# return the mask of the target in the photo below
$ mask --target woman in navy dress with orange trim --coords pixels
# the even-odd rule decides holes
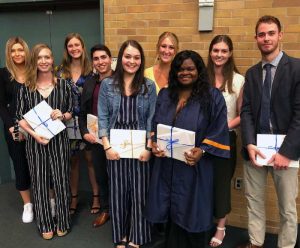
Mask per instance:
[[[153,121],[155,134],[157,124],[163,124],[196,132],[195,147],[185,154],[186,163],[181,161],[170,158],[164,156],[164,151],[160,149],[154,141],[153,146],[153,152],[156,157],[153,167],[145,215],[150,222],[157,223],[164,223],[170,221],[167,233],[166,247],[186,247],[193,248],[206,247],[205,232],[211,229],[213,221],[213,177],[212,156],[229,157],[229,141],[225,102],[221,93],[210,86],[203,60],[195,51],[182,51],[176,55],[172,63],[169,78],[169,87],[160,91],[158,96],[155,115]]]

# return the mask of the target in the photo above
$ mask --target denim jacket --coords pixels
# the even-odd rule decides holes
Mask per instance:
[[[98,115],[99,137],[107,136],[109,139],[110,129],[114,128],[116,122],[120,107],[121,99],[121,94],[115,83],[112,78],[107,78],[102,81],[98,98]],[[138,130],[146,130],[146,135],[149,140],[150,136],[152,119],[154,115],[156,102],[156,91],[154,82],[149,79],[146,79],[146,83],[148,90],[147,94],[139,93],[137,96],[138,120]],[[142,88],[141,93],[145,90]]]

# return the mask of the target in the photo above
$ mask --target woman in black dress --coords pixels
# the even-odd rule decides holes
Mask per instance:
[[[24,209],[22,217],[22,221],[25,223],[30,223],[33,219],[33,209],[30,197],[30,176],[25,151],[25,137],[19,130],[19,126],[15,119],[16,109],[16,95],[19,89],[25,81],[25,72],[29,65],[30,59],[29,49],[27,44],[21,37],[11,37],[6,44],[6,67],[1,69],[0,74],[0,115],[4,125],[4,133],[8,148],[9,154],[13,162],[15,172],[16,188],[20,193],[24,204]]]
[[[70,226],[69,203],[69,191],[70,185],[69,181],[70,161],[70,151],[69,140],[67,136],[67,132],[64,130],[56,135],[50,140],[46,139],[35,132],[23,117],[31,109],[44,100],[51,106],[53,110],[51,114],[51,119],[59,119],[63,121],[70,119],[72,115],[72,99],[70,86],[62,79],[55,79],[53,72],[53,57],[50,48],[44,44],[37,44],[33,49],[31,55],[31,67],[26,76],[26,86],[22,87],[19,92],[17,111],[17,116],[20,126],[29,133],[26,145],[26,151],[32,183],[32,190],[34,201],[36,220],[38,228],[44,239],[51,239],[55,231],[59,237],[66,235]],[[52,218],[50,203],[50,183],[53,188],[55,194],[56,210],[56,219]]]

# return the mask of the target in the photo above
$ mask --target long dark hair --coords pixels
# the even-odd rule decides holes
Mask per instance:
[[[193,51],[189,50],[185,50],[178,53],[175,57],[171,64],[171,67],[169,75],[169,85],[168,87],[170,92],[170,96],[173,101],[176,102],[178,101],[179,93],[181,89],[180,83],[178,79],[178,73],[180,70],[181,66],[185,60],[190,59],[194,62],[198,73],[198,79],[193,83],[192,92],[189,101],[195,100],[200,102],[206,112],[209,108],[211,100],[210,88],[211,88],[208,78],[207,71],[203,60],[201,56],[197,53]]]
[[[214,64],[211,58],[210,54],[212,50],[214,45],[218,43],[223,42],[228,46],[230,52],[232,53],[228,60],[223,67],[222,73],[224,80],[222,83],[221,87],[219,89],[224,92],[226,85],[229,93],[234,93],[233,90],[232,86],[233,76],[234,72],[240,73],[239,72],[235,64],[233,54],[233,45],[232,41],[230,37],[226,35],[218,35],[213,38],[213,39],[210,44],[209,48],[208,61],[207,65],[208,75],[211,83],[215,88],[215,79]]]
[[[122,59],[125,49],[129,46],[131,46],[139,50],[141,58],[141,64],[139,68],[135,74],[131,87],[132,95],[134,95],[138,94],[141,90],[143,85],[144,85],[144,91],[141,93],[145,94],[148,90],[145,82],[144,74],[145,62],[145,58],[143,50],[141,46],[137,41],[133,40],[126,40],[121,46],[118,54],[117,63],[114,75],[113,77],[115,82],[120,90],[121,94],[125,94],[124,81],[124,71],[122,63]]]

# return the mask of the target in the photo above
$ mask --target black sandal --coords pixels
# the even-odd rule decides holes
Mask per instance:
[[[78,203],[77,201],[76,206],[75,208],[70,207],[69,209],[70,215],[74,215],[77,211],[77,207]],[[77,195],[73,195],[72,194],[71,199],[78,198],[78,194]]]
[[[95,202],[92,202],[92,205],[90,211],[91,214],[98,214],[100,211],[100,200],[99,202],[99,207],[93,207],[93,203]],[[97,195],[93,195],[93,198],[98,198],[101,196]]]

